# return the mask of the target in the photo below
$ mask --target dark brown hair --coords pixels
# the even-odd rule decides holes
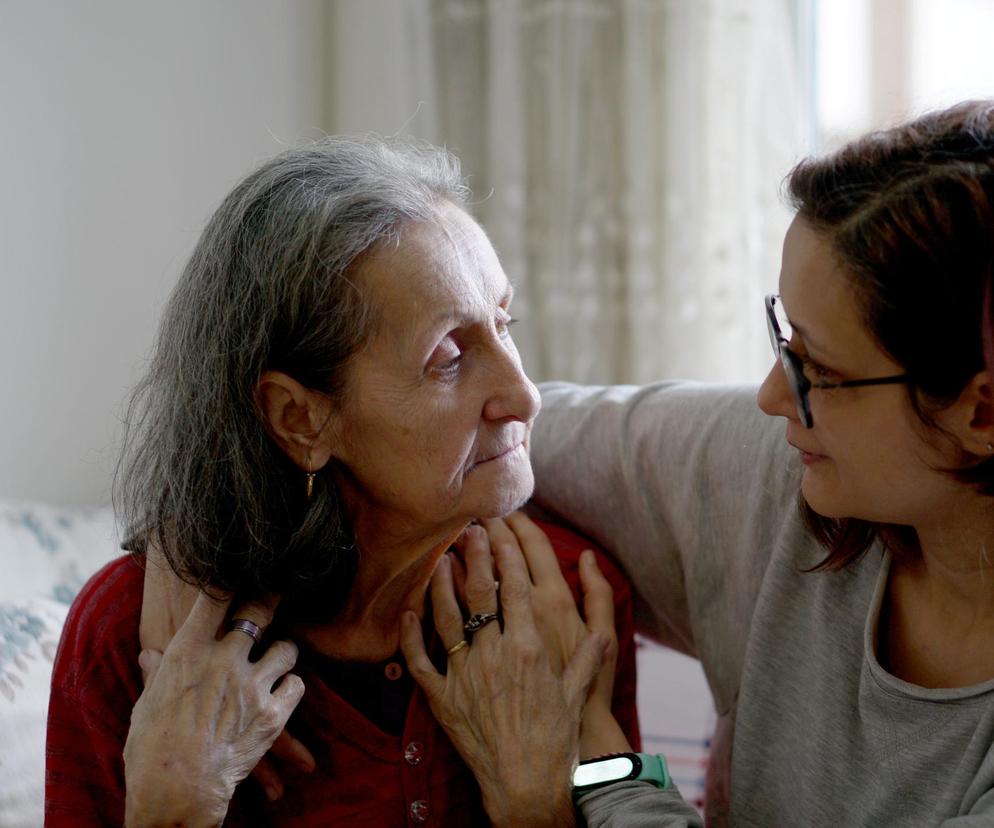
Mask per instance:
[[[969,381],[986,366],[994,368],[991,312],[994,257],[994,101],[976,101],[924,115],[910,123],[866,135],[829,156],[801,161],[787,177],[787,194],[798,215],[827,240],[851,281],[863,321],[880,348],[911,376],[908,392],[912,408],[927,428],[936,428],[933,416],[956,400]],[[918,548],[914,530],[853,519],[830,519],[816,514],[802,499],[802,508],[807,524],[830,553],[817,569],[840,569],[860,558],[878,537],[891,548]],[[994,459],[981,460],[963,450],[960,465],[948,472],[986,495],[994,495]]]

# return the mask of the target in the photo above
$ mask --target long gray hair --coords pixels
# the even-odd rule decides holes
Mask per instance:
[[[278,370],[341,403],[350,358],[364,345],[371,323],[370,305],[350,278],[362,254],[398,238],[403,223],[433,218],[440,199],[464,206],[470,196],[456,158],[445,150],[404,138],[332,137],[277,155],[239,183],[212,216],[167,304],[147,373],[134,391],[126,416],[124,444],[113,491],[118,517],[139,548],[150,539],[161,547],[172,569],[187,581],[207,590],[231,590],[248,597],[274,591],[292,596],[297,615],[327,615],[339,607],[354,578],[357,556],[353,534],[330,474],[319,475],[312,499],[306,499],[304,474],[267,435],[255,395],[256,384],[265,369]]]

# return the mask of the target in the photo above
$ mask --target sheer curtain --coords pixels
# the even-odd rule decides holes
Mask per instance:
[[[411,70],[432,93],[412,125],[413,130],[453,148],[461,156],[478,200],[474,209],[489,234],[516,289],[515,313],[522,321],[515,334],[529,373],[537,379],[558,378],[589,382],[642,382],[666,376],[712,379],[757,379],[770,362],[760,299],[776,282],[781,238],[789,218],[779,199],[780,181],[798,156],[800,71],[797,0],[420,0],[405,5]]]

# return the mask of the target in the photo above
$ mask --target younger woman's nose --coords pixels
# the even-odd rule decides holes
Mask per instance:
[[[784,369],[780,361],[776,360],[759,389],[757,396],[757,402],[761,410],[769,416],[797,417],[797,413],[792,391]]]

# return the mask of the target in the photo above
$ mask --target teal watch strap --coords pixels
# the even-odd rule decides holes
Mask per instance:
[[[630,753],[619,753],[599,757],[581,762],[574,774],[573,796],[576,798],[592,790],[621,781],[632,780],[649,782],[660,788],[667,788],[670,784],[670,778],[664,756],[660,754]]]
[[[642,772],[635,778],[640,781],[647,781],[651,782],[660,788],[664,788],[669,787],[670,781],[667,764],[662,754],[648,754],[640,753],[636,755],[642,760]]]

